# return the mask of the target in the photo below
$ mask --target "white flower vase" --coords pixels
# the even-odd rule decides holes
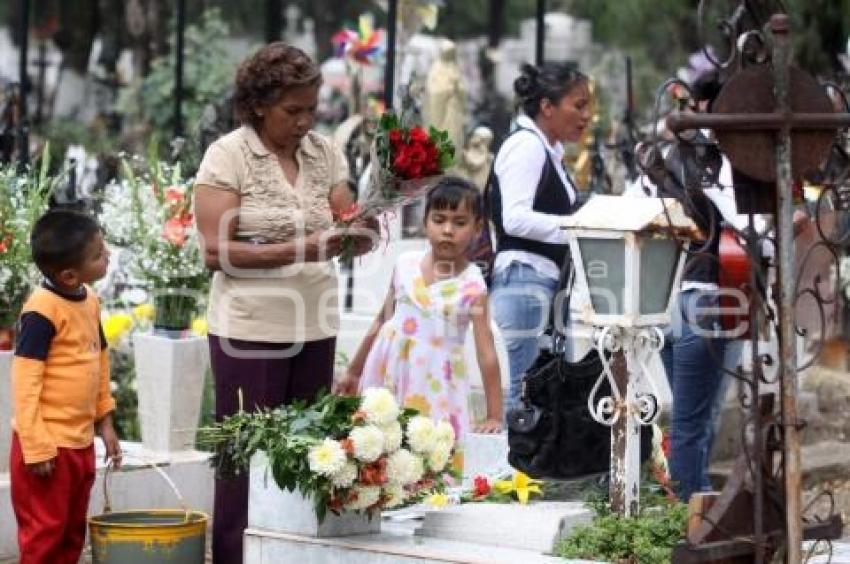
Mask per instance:
[[[11,384],[11,367],[13,355],[13,351],[0,351],[0,473],[8,472],[9,455],[11,443],[11,422],[13,415],[13,410]]]
[[[209,352],[206,337],[169,338],[155,335],[135,334],[133,338],[139,418],[143,446],[150,451],[169,452],[192,450],[199,421],[205,376],[209,367]]]
[[[292,492],[280,489],[274,480],[265,452],[258,452],[251,458],[250,473],[248,527],[313,537],[339,537],[380,532],[381,519],[379,514],[373,515],[371,519],[366,513],[342,512],[339,516],[328,510],[323,521],[319,523],[312,498],[304,497],[297,489]]]

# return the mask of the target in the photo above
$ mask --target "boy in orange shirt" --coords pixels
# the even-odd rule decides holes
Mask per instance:
[[[12,368],[14,415],[10,462],[12,503],[17,522],[21,564],[77,564],[85,541],[87,512],[90,492],[95,477],[94,436],[96,426],[106,448],[106,457],[119,467],[121,458],[119,441],[111,420],[115,404],[110,392],[108,351],[101,326],[98,299],[87,285],[105,276],[109,257],[99,225],[89,216],[74,211],[58,210],[49,212],[37,221],[31,234],[32,257],[45,278],[42,286],[34,290],[23,307]]]

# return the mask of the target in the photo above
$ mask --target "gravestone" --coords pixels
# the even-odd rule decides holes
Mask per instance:
[[[567,537],[575,526],[591,523],[593,515],[592,511],[579,502],[535,501],[525,505],[517,503],[502,504],[494,503],[470,503],[448,506],[436,511],[426,513],[421,527],[416,530],[416,535],[447,540],[465,541],[488,546],[527,550],[543,554],[552,552],[559,541]]]

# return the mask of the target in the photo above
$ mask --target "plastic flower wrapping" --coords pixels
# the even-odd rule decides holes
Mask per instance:
[[[421,500],[442,492],[453,478],[450,464],[455,450],[455,432],[448,422],[435,422],[418,414],[417,410],[400,408],[392,394],[384,388],[369,388],[360,398],[325,395],[309,406],[303,403],[250,413],[240,412],[213,426],[201,430],[201,442],[211,447],[215,453],[213,463],[219,476],[226,477],[246,472],[254,453],[264,450],[269,460],[270,470],[278,486],[291,491],[297,488],[304,496],[312,496],[320,521],[327,512],[351,511],[372,513]]]
[[[19,173],[16,164],[0,165],[0,330],[12,327],[16,322],[22,306],[33,285],[38,283],[40,275],[32,260],[29,241],[32,228],[39,217],[47,210],[49,193],[54,180],[48,177],[49,162],[46,156],[42,158],[38,171],[32,168]],[[8,348],[4,344],[0,342],[0,348]],[[49,153],[45,149],[44,156]]]

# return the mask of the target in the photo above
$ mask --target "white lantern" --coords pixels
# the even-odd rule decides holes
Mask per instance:
[[[565,222],[564,228],[568,229],[570,247],[576,270],[576,279],[586,283],[590,296],[590,306],[579,314],[579,321],[598,327],[615,326],[627,328],[664,325],[670,322],[670,311],[680,279],[685,257],[684,249],[690,239],[698,234],[698,228],[684,213],[680,203],[674,199],[595,196]]]

